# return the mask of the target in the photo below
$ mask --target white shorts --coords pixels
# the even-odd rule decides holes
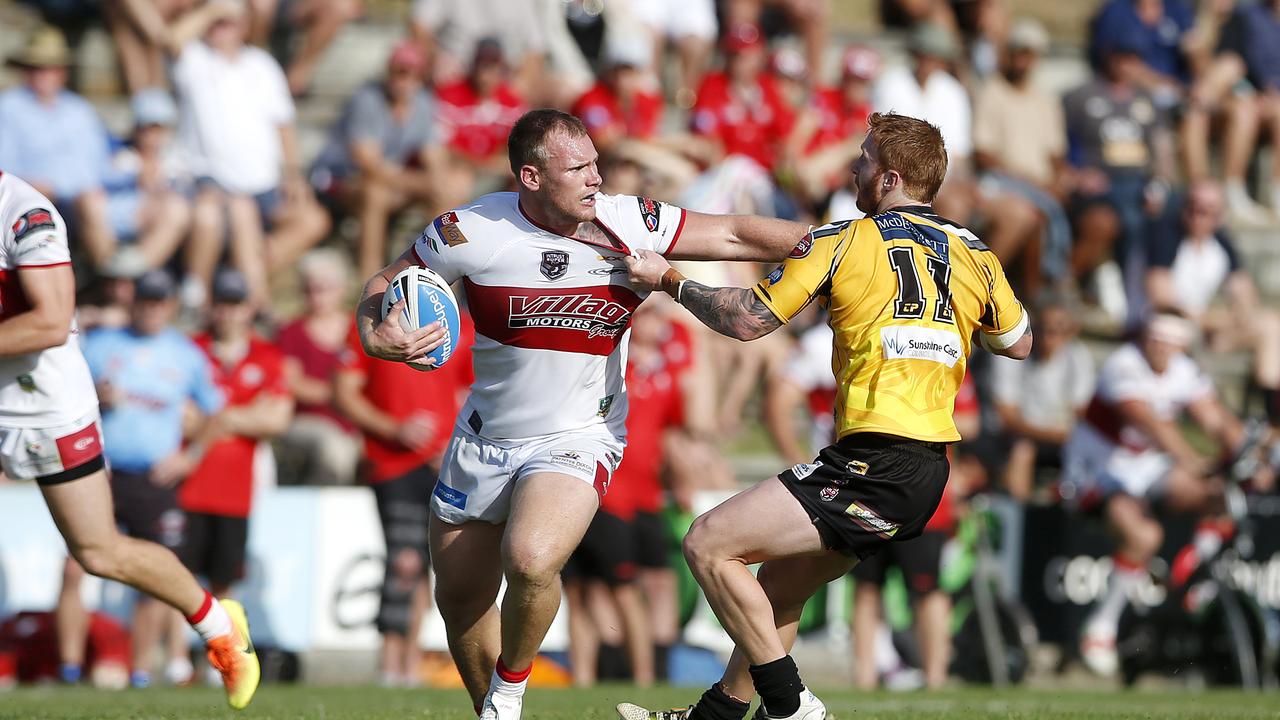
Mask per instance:
[[[1081,496],[1092,494],[1107,497],[1120,492],[1139,499],[1158,495],[1163,488],[1163,483],[1173,464],[1167,453],[1152,449],[1136,451],[1114,443],[1086,423],[1080,423],[1071,435],[1063,449],[1065,479],[1075,483],[1082,491]]]
[[[12,480],[36,480],[42,484],[55,484],[81,478],[104,467],[103,446],[97,408],[71,423],[46,428],[17,428],[0,426],[0,468]]]
[[[716,39],[718,31],[714,0],[632,0],[632,11],[635,17],[649,27],[660,37],[677,39],[687,37],[692,37],[712,41]]]
[[[442,462],[442,468],[431,501],[433,514],[451,525],[477,519],[496,524],[506,522],[510,511],[510,501],[515,484],[524,477],[536,473],[557,473],[572,476],[595,488],[601,496],[606,492],[611,476],[621,459],[624,443],[603,429],[551,435],[521,443],[505,443],[482,438],[457,426]]]

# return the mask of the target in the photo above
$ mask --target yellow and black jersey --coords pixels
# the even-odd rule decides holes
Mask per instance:
[[[955,397],[963,379],[974,331],[981,330],[992,347],[1009,347],[1021,337],[1029,325],[1027,314],[1014,294],[996,256],[970,231],[938,216],[928,206],[910,206],[856,221],[834,223],[812,230],[783,263],[753,289],[757,295],[784,324],[815,298],[827,305],[834,336],[832,367],[837,381],[836,428],[838,439],[859,432],[874,432],[926,441],[946,442],[960,440],[952,418]]]

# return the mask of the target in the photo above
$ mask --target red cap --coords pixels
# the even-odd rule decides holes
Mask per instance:
[[[845,76],[866,80],[873,80],[880,71],[882,63],[879,54],[874,50],[865,46],[855,45],[847,48],[842,56],[841,65],[842,71]]]
[[[415,70],[421,70],[425,68],[427,62],[425,53],[419,45],[408,39],[395,46],[390,55],[388,61],[388,67],[403,67]]]
[[[740,23],[729,29],[722,41],[723,48],[726,52],[733,53],[764,46],[764,37],[759,27],[751,23]]]

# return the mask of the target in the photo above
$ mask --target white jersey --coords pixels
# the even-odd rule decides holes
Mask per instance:
[[[834,413],[837,389],[831,362],[833,349],[834,332],[826,321],[817,323],[800,335],[796,348],[783,367],[782,372],[785,378],[805,392],[809,411],[813,424],[810,437],[811,449],[815,452],[835,442]]]
[[[15,356],[0,356],[0,426],[12,428],[36,428],[57,426],[72,422],[97,408],[96,392],[89,370],[80,349],[78,333],[73,319],[70,335],[62,345],[37,352]],[[65,223],[51,202],[28,184],[13,175],[0,172],[0,323],[26,311],[30,307],[18,275],[19,269],[68,265],[70,260]]]
[[[1124,421],[1118,409],[1118,403],[1128,400],[1142,400],[1148,403],[1157,418],[1174,421],[1189,404],[1214,393],[1212,383],[1191,358],[1181,353],[1172,357],[1164,373],[1155,373],[1136,344],[1126,344],[1114,352],[1104,363],[1100,371],[1094,396],[1085,413],[1085,421],[1093,429],[1112,443],[1136,453],[1153,449],[1152,440],[1140,429]]]
[[[583,225],[584,240],[565,237],[535,224],[519,206],[517,193],[493,193],[439,217],[425,229],[414,245],[418,259],[452,283],[460,281],[477,330],[473,356],[475,380],[458,422],[485,439],[516,441],[602,426],[619,439],[624,438],[627,401],[624,377],[630,316],[648,293],[631,287],[624,258],[642,248],[667,254],[678,240],[685,218],[682,208],[635,196],[596,195],[597,220]]]

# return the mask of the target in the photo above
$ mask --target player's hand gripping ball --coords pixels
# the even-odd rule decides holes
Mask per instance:
[[[386,318],[393,306],[403,298],[406,302],[399,319],[401,328],[407,333],[439,321],[446,332],[443,344],[427,354],[426,358],[436,360],[432,365],[419,362],[406,362],[409,366],[422,371],[433,370],[445,364],[456,350],[460,335],[459,306],[448,284],[436,271],[422,267],[409,267],[397,274],[385,292],[382,307],[382,318]]]

